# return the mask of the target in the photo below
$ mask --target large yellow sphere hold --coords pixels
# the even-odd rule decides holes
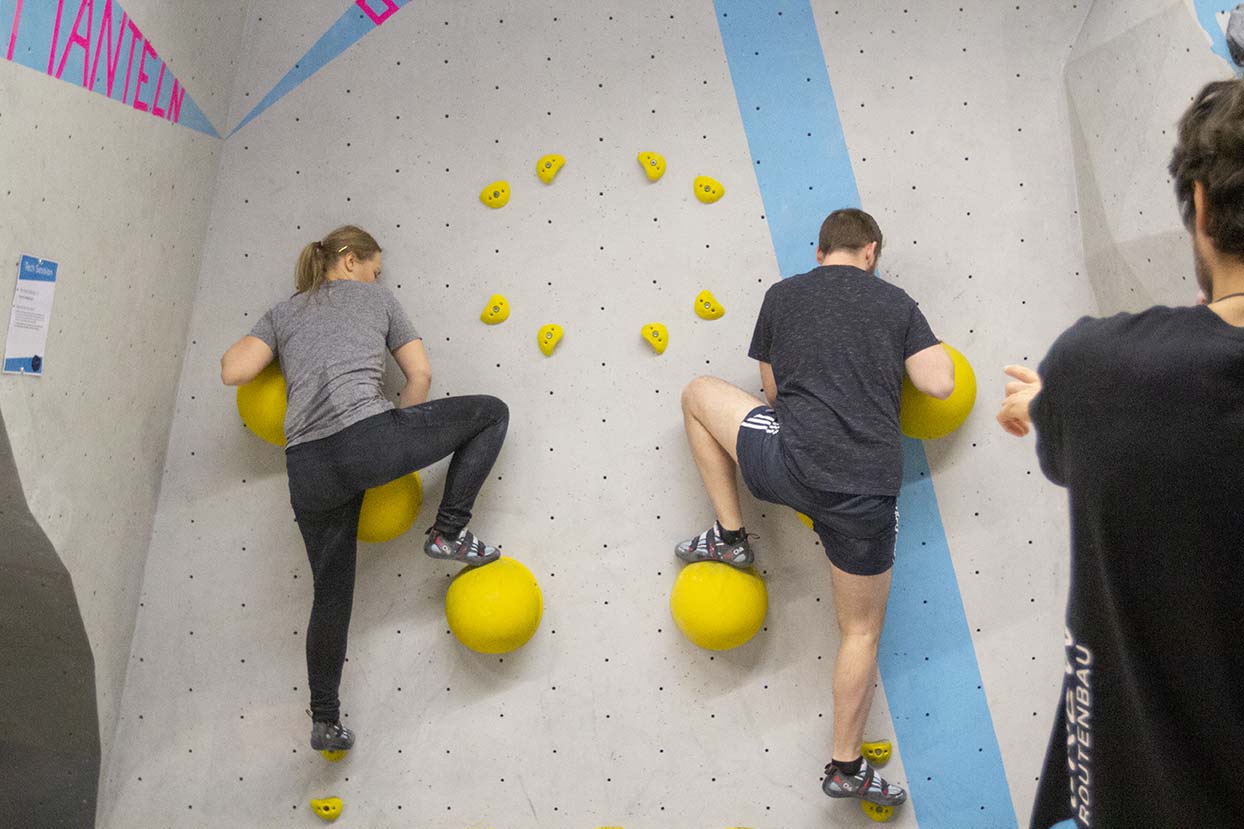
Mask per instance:
[[[419,511],[422,501],[422,485],[418,473],[414,472],[377,487],[369,489],[365,493],[360,515],[357,534],[358,540],[369,543],[383,543],[401,535],[410,529]]]
[[[522,563],[510,558],[503,557],[483,566],[466,568],[455,577],[448,590],[445,601],[446,618],[451,630],[462,644],[478,653],[493,654],[508,653],[524,645],[538,629],[543,610],[542,593],[534,576]]]
[[[955,389],[947,400],[939,400],[918,391],[905,375],[902,386],[900,423],[902,432],[911,438],[929,440],[946,436],[962,425],[973,408],[976,397],[976,379],[973,369],[962,353],[943,343],[953,362],[955,371]]]
[[[254,380],[239,387],[237,391],[237,405],[244,424],[258,436],[268,442],[281,447],[285,446],[284,421],[287,407],[286,384],[278,362],[273,360]]]
[[[671,594],[670,605],[672,615],[680,630],[695,644],[708,650],[721,651],[732,649],[749,641],[762,628],[767,611],[767,590],[763,579],[751,569],[741,570],[720,562],[705,561],[687,565],[678,575]]]

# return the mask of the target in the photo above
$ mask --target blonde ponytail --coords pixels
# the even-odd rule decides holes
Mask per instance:
[[[335,229],[322,240],[309,243],[301,251],[295,268],[295,280],[297,293],[312,293],[318,290],[327,279],[328,272],[337,259],[351,252],[361,261],[366,261],[382,251],[375,239],[367,232],[355,226],[347,225]]]

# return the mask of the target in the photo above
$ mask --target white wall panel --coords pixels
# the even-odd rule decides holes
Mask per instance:
[[[0,64],[0,296],[10,303],[21,253],[57,260],[60,264],[43,378],[0,377],[0,397],[27,499],[72,576],[94,654],[103,752],[107,756],[120,699],[171,419],[220,149],[220,142],[6,60]],[[173,56],[190,49],[195,35],[175,28],[151,37],[161,53]],[[190,89],[190,95],[209,98],[220,74],[205,73]],[[182,4],[163,3],[160,14],[175,16]],[[0,315],[0,339],[7,335],[9,315]],[[135,6],[141,26],[150,15]],[[5,3],[6,29],[14,6]]]

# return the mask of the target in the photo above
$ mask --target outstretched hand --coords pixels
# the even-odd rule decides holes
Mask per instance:
[[[1017,437],[1024,437],[1030,432],[1032,424],[1029,408],[1032,401],[1042,389],[1042,382],[1040,376],[1030,368],[1018,365],[1010,365],[1005,368],[1005,373],[1014,379],[1005,386],[1006,396],[1001,409],[996,418],[1006,432]]]

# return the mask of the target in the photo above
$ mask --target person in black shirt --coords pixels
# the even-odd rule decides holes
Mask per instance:
[[[943,399],[954,391],[954,366],[915,303],[902,289],[878,279],[873,273],[882,242],[880,229],[868,213],[848,208],[832,213],[821,226],[816,270],[775,283],[766,292],[749,352],[758,362],[767,403],[716,377],[697,377],[683,392],[682,403],[688,440],[717,515],[713,527],[676,546],[676,555],[685,561],[721,561],[736,567],[749,567],[755,559],[743,523],[735,476],[736,463],[748,488],[759,499],[790,506],[809,516],[830,560],[833,591],[841,636],[833,683],[834,713],[833,756],[822,789],[832,797],[857,797],[882,805],[902,804],[907,793],[877,776],[862,758],[860,748],[874,687],[877,648],[883,624],[893,562],[902,461],[899,405],[904,369],[918,389]]]
[[[1070,491],[1072,564],[1066,623],[1066,667],[1055,722],[1032,814],[1032,828],[1244,826],[1244,80],[1209,84],[1181,119],[1170,171],[1185,224],[1190,233],[1203,304],[1080,320],[1057,340],[1037,372],[1013,365],[999,422],[1018,437],[1036,427],[1038,460],[1049,479]]]

